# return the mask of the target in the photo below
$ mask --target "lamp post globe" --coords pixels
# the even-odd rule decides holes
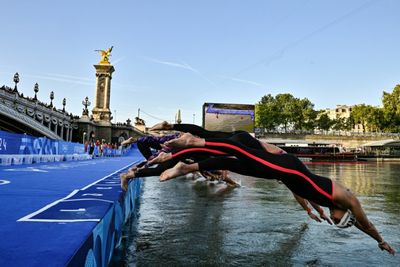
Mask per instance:
[[[17,89],[17,85],[19,82],[20,81],[18,72],[17,71],[14,75],[13,80],[15,84],[14,90],[15,92],[19,91]]]
[[[39,87],[38,83],[35,83],[34,88],[34,90],[35,94],[34,99],[37,100],[37,94],[39,91]]]

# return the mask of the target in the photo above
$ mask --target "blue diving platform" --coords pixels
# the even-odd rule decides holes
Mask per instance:
[[[142,179],[137,179],[130,183],[129,189],[126,193],[121,190],[119,174],[144,159],[137,150],[133,149],[124,157],[109,157],[80,161],[68,161],[22,165],[0,166],[0,266],[107,266],[112,256],[113,249],[121,242],[121,230],[123,225],[137,208],[142,183]]]

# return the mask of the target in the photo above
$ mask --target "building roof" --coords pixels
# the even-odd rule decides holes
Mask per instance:
[[[374,147],[389,146],[391,147],[396,146],[400,146],[400,140],[394,140],[391,139],[387,140],[382,140],[369,142],[362,145],[364,147]]]
[[[261,138],[260,140],[273,144],[283,144],[287,146],[323,146],[336,145],[337,143],[331,141],[327,141],[321,140],[314,142],[315,141],[304,140],[284,139],[279,139],[275,138],[269,139]]]

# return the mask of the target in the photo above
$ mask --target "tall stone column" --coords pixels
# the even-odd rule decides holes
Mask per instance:
[[[58,120],[56,124],[55,123],[55,127],[54,130],[55,128],[54,132],[57,136],[58,134]]]
[[[69,126],[66,126],[65,131],[66,138],[64,139],[67,141],[71,141],[69,139],[70,135],[70,131]]]
[[[64,139],[64,121],[61,127],[60,134],[61,139]]]
[[[96,87],[94,107],[92,111],[93,118],[94,122],[104,125],[111,125],[111,113],[109,105],[110,105],[110,94],[112,74],[115,69],[111,64],[107,63],[99,64],[93,66],[96,68]]]
[[[73,141],[72,140],[73,129],[71,125],[69,131],[69,138],[68,136],[69,141]]]

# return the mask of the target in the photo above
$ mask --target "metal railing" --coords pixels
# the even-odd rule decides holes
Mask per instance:
[[[327,131],[323,130],[291,130],[287,131],[281,130],[268,130],[257,128],[256,127],[255,132],[257,137],[262,137],[268,134],[282,134],[305,135],[315,135],[334,136],[338,136],[361,137],[384,137],[391,138],[400,139],[400,133],[373,132],[350,131],[336,130],[331,130]]]

